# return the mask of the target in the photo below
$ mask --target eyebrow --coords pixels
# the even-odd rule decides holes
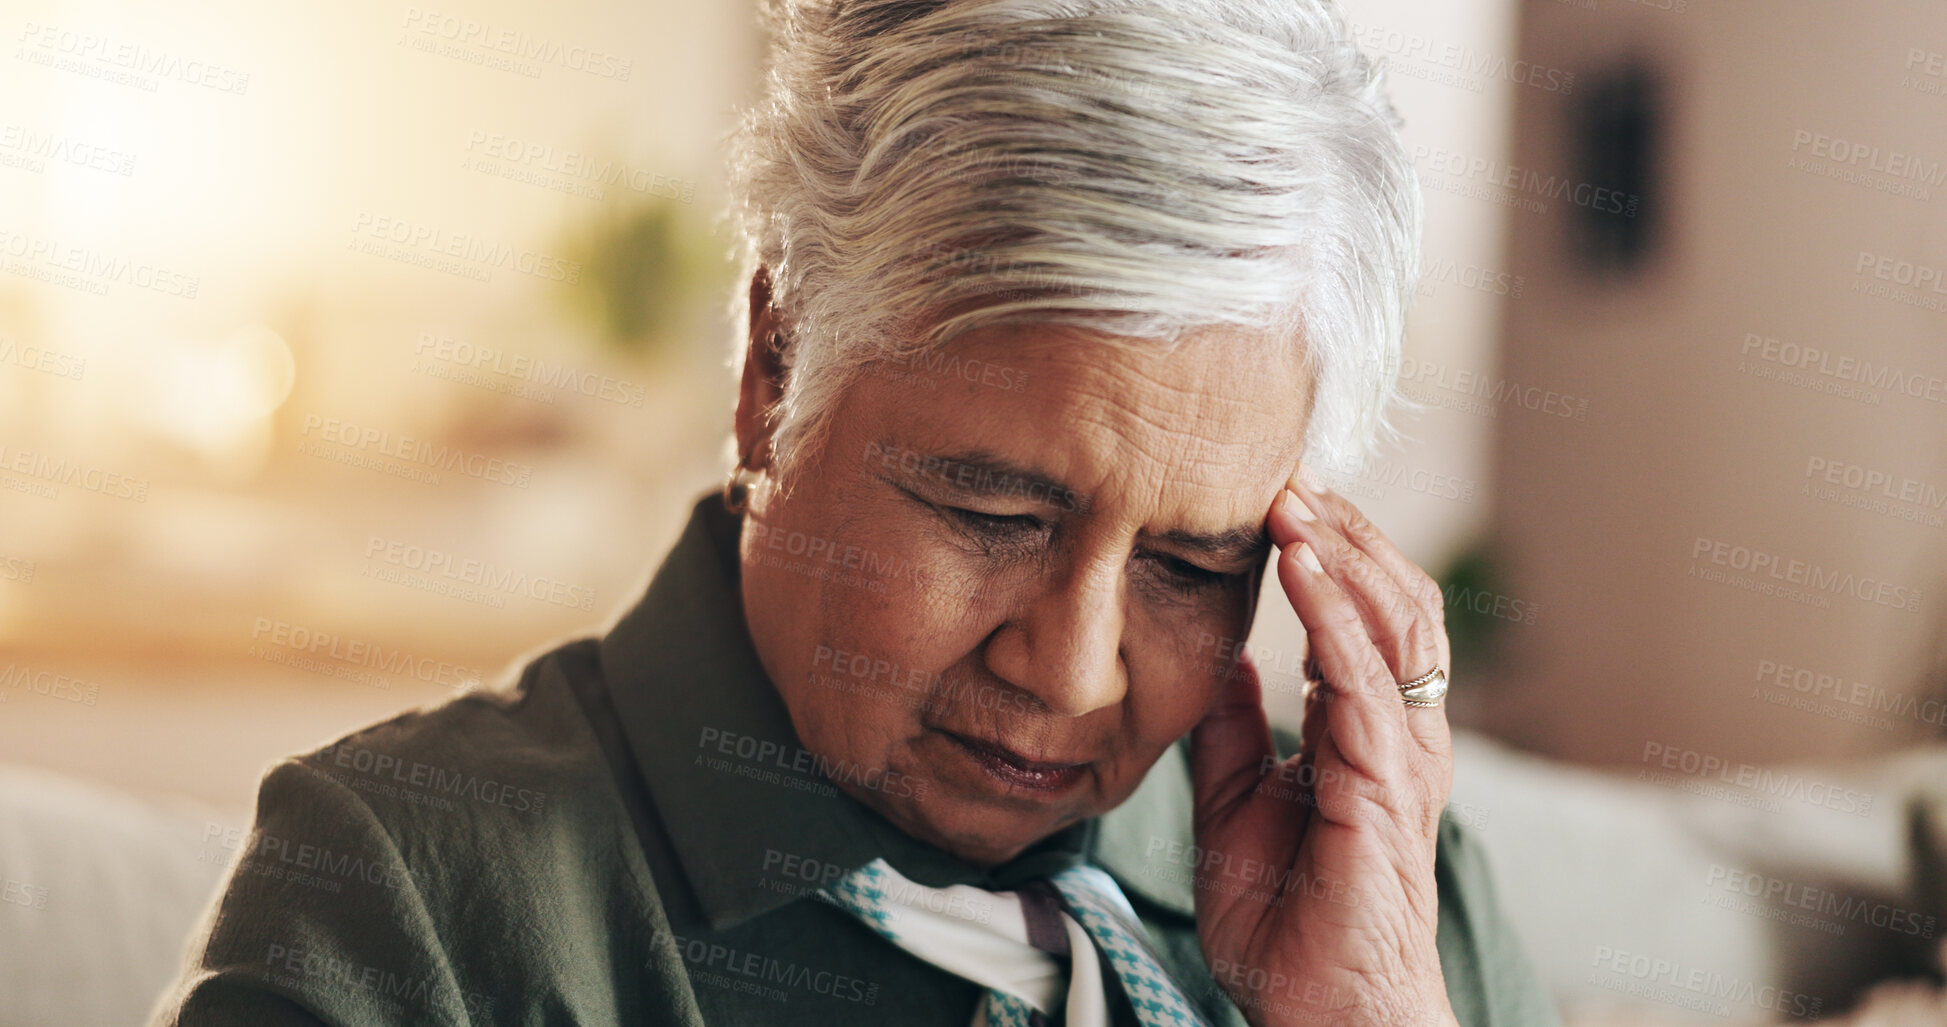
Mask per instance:
[[[936,483],[965,495],[1004,497],[1024,496],[1032,500],[1072,512],[1085,513],[1089,505],[1087,497],[1051,476],[983,451],[942,454],[926,454],[903,450],[915,458],[916,467],[908,468],[904,459],[899,460],[899,470],[918,479]]]
[[[964,494],[999,496],[1026,494],[1050,505],[1061,506],[1061,498],[1072,497],[1074,505],[1066,508],[1084,514],[1089,504],[1085,496],[1051,476],[984,451],[962,453],[920,455],[917,476],[941,483]],[[1267,554],[1273,546],[1267,530],[1262,524],[1236,526],[1216,532],[1200,532],[1178,529],[1146,536],[1219,562],[1253,562]]]

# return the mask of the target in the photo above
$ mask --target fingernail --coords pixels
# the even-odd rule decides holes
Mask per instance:
[[[1276,504],[1282,513],[1301,522],[1312,522],[1316,520],[1316,516],[1302,499],[1288,487],[1281,492]]]
[[[1315,573],[1322,573],[1322,567],[1315,553],[1308,543],[1301,542],[1298,553],[1298,559],[1300,563]]]

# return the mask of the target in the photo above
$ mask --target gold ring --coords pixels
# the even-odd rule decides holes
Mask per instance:
[[[1417,707],[1433,708],[1441,705],[1448,690],[1447,674],[1441,668],[1437,668],[1411,681],[1399,684],[1402,701],[1407,705]]]

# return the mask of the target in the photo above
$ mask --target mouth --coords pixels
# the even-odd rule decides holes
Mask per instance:
[[[1090,761],[1070,761],[1035,759],[1000,744],[943,730],[945,735],[966,753],[991,778],[1015,790],[1043,793],[1051,795],[1067,791],[1076,785],[1086,774]]]

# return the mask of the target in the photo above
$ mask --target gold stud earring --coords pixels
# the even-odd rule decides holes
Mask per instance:
[[[741,460],[724,486],[722,495],[725,508],[732,514],[741,515],[747,510],[751,491],[762,477],[764,473],[748,466],[751,454],[747,452]]]

